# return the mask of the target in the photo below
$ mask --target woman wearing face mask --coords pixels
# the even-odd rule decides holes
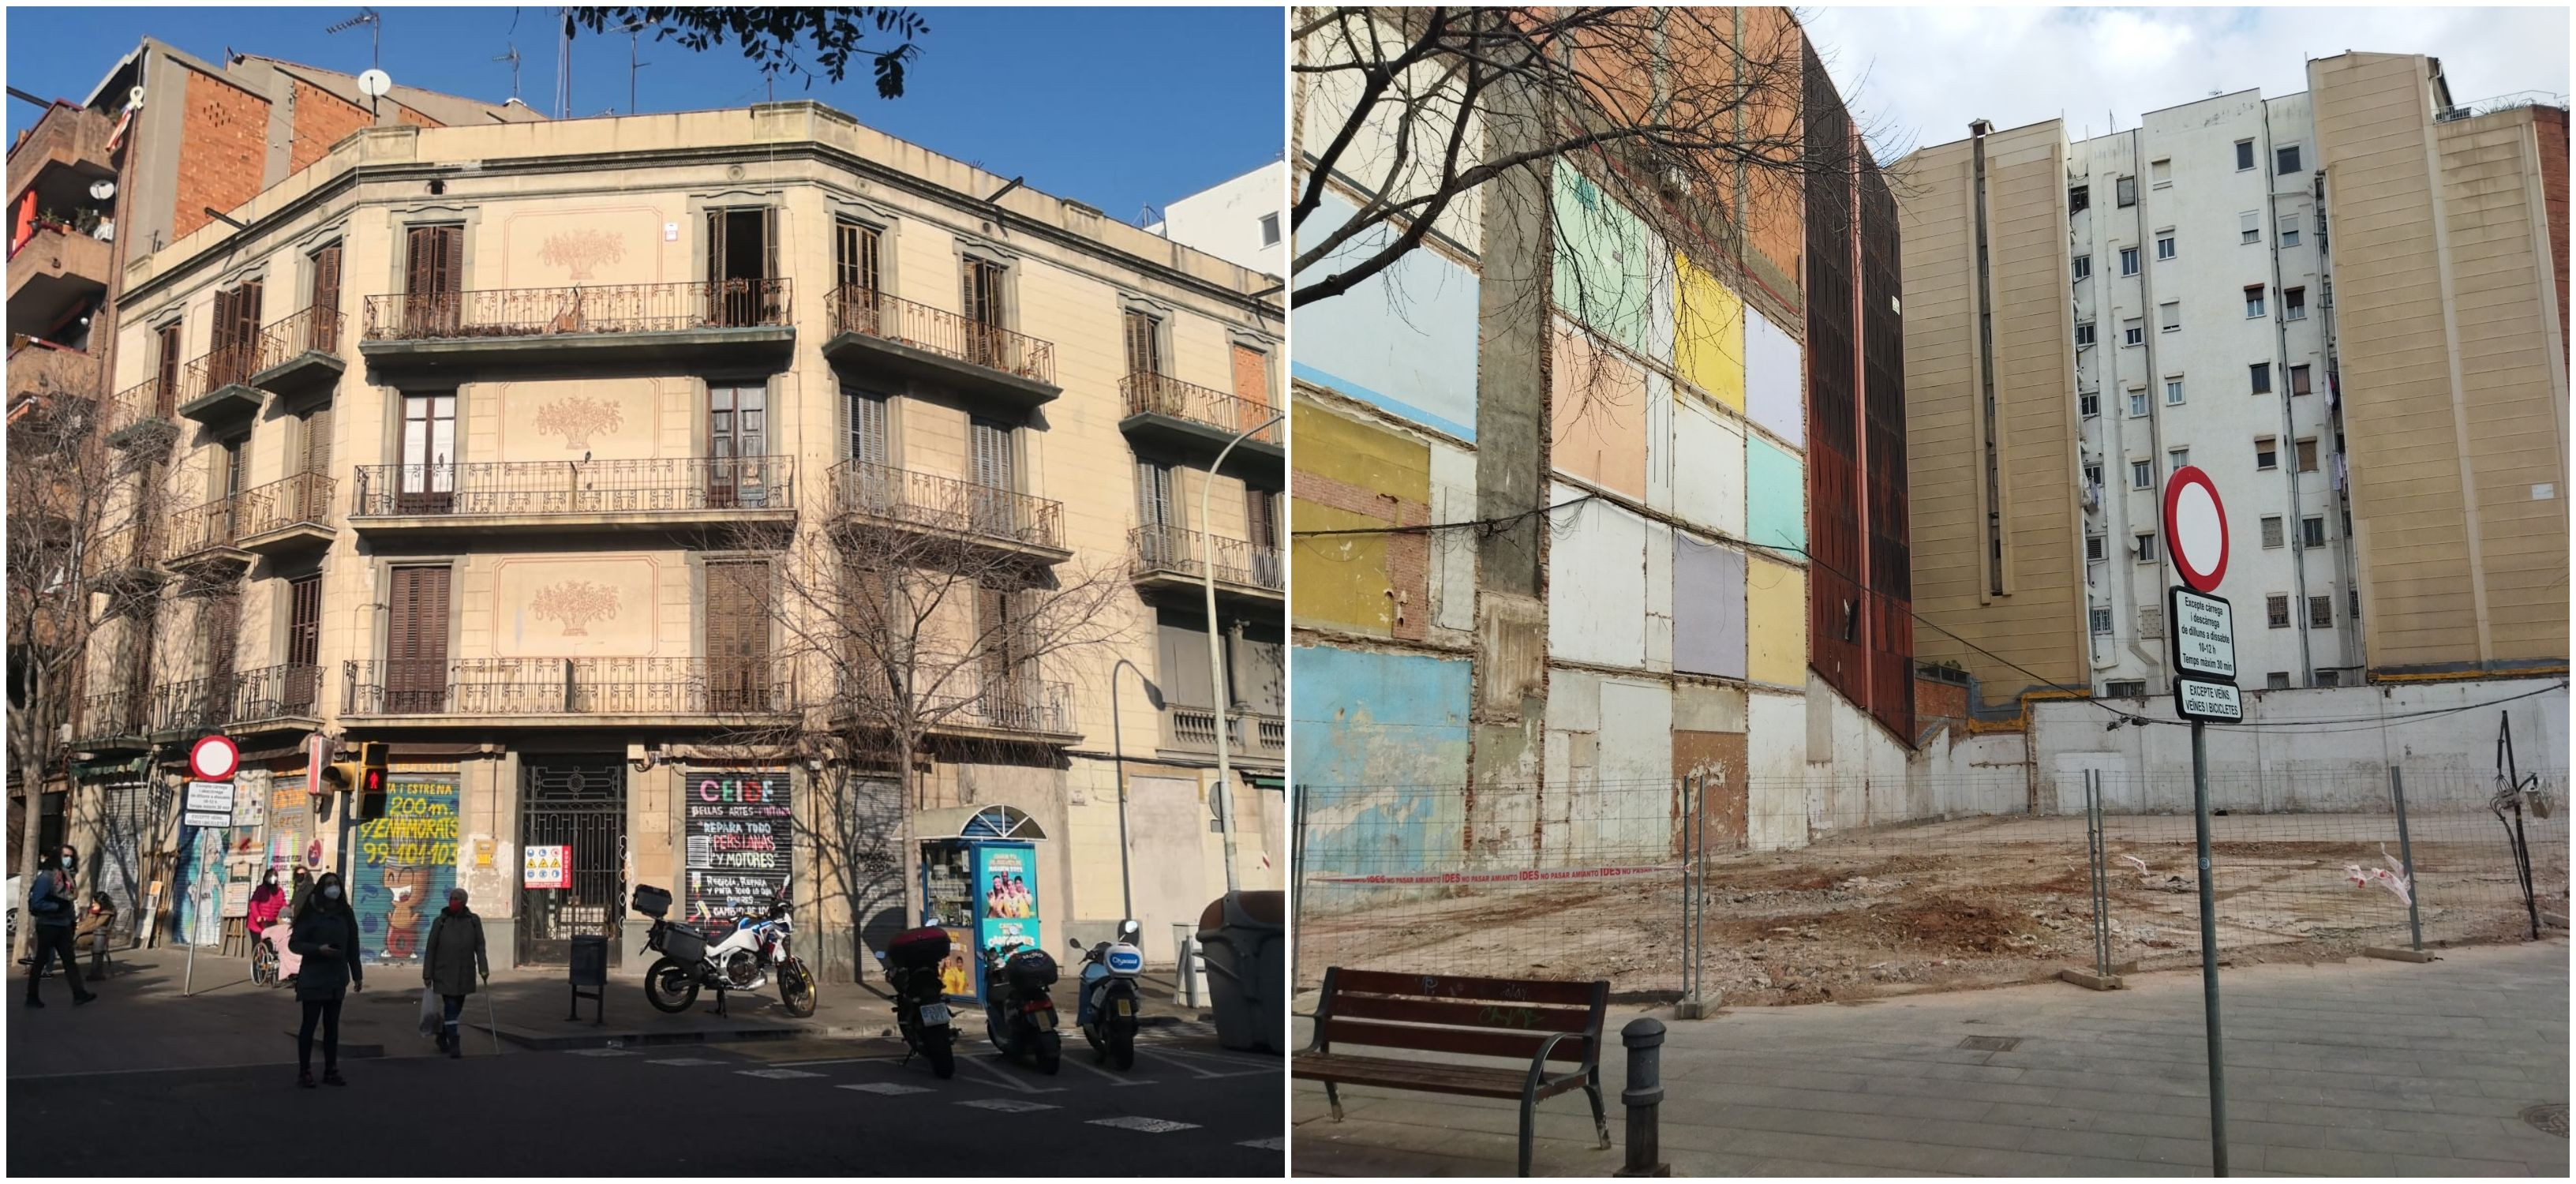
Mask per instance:
[[[258,947],[268,945],[270,957],[274,958],[275,948],[267,933],[274,925],[286,905],[286,896],[279,883],[279,874],[273,867],[264,873],[261,883],[250,894],[245,925],[254,948],[254,960],[258,957]]]
[[[295,992],[303,1013],[299,1037],[299,1086],[310,1088],[316,1084],[310,1069],[316,1022],[322,1029],[325,1069],[322,1082],[336,1086],[347,1084],[336,1069],[339,1019],[345,990],[362,990],[363,969],[359,956],[359,933],[353,910],[345,899],[339,873],[325,871],[293,917],[290,948],[304,959]]]

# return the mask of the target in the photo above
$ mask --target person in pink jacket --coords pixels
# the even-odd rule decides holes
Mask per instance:
[[[287,954],[283,928],[279,928],[273,937],[268,935],[277,924],[286,904],[286,894],[279,884],[277,871],[272,869],[265,873],[262,883],[254,889],[250,897],[245,923],[246,930],[254,943],[269,939],[281,962],[279,973],[281,980],[292,972],[283,964]]]

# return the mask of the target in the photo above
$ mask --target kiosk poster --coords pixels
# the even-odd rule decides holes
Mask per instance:
[[[1009,947],[1043,948],[1040,912],[1034,889],[1036,874],[1033,846],[1022,844],[984,844],[979,846],[976,885],[980,902],[979,949],[987,951],[1001,950],[1007,958]]]
[[[684,779],[685,914],[692,922],[717,922],[761,913],[791,879],[794,823],[788,773],[782,770],[691,770]]]
[[[347,877],[360,930],[362,955],[369,962],[417,960],[428,930],[457,876],[458,790],[454,780],[399,776],[388,781],[384,816],[360,822],[354,832],[355,866]]]

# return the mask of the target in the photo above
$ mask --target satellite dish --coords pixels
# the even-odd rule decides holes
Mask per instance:
[[[362,93],[371,99],[382,97],[389,93],[392,83],[389,75],[381,70],[372,68],[358,75],[357,84]]]
[[[94,199],[104,201],[113,198],[116,192],[116,185],[114,181],[106,179],[100,179],[92,184],[89,189],[89,193]]]

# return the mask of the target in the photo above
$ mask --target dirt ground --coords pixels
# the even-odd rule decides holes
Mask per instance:
[[[1707,861],[1702,982],[1732,1006],[1842,1001],[2031,981],[2095,962],[2087,841],[2082,818],[1994,818],[1898,827],[1828,838],[1800,850],[1719,855]],[[1683,874],[1675,870],[1600,880],[1405,890],[1310,882],[1297,920],[1299,985],[1313,986],[1328,965],[1510,977],[1609,979],[1620,998],[1677,998],[1684,985]],[[2407,907],[2378,883],[2356,886],[2345,867],[2382,867],[2384,816],[2268,815],[2212,819],[2220,951],[2231,963],[2338,960],[2369,946],[2407,943]],[[2197,964],[2199,937],[2191,819],[2160,816],[2110,819],[2106,829],[2113,965],[2153,969]],[[2529,931],[2504,832],[2490,817],[2420,823],[2413,844],[2426,944],[2513,940]],[[2567,916],[2567,833],[2563,819],[2532,838],[2535,885],[2543,913]]]

